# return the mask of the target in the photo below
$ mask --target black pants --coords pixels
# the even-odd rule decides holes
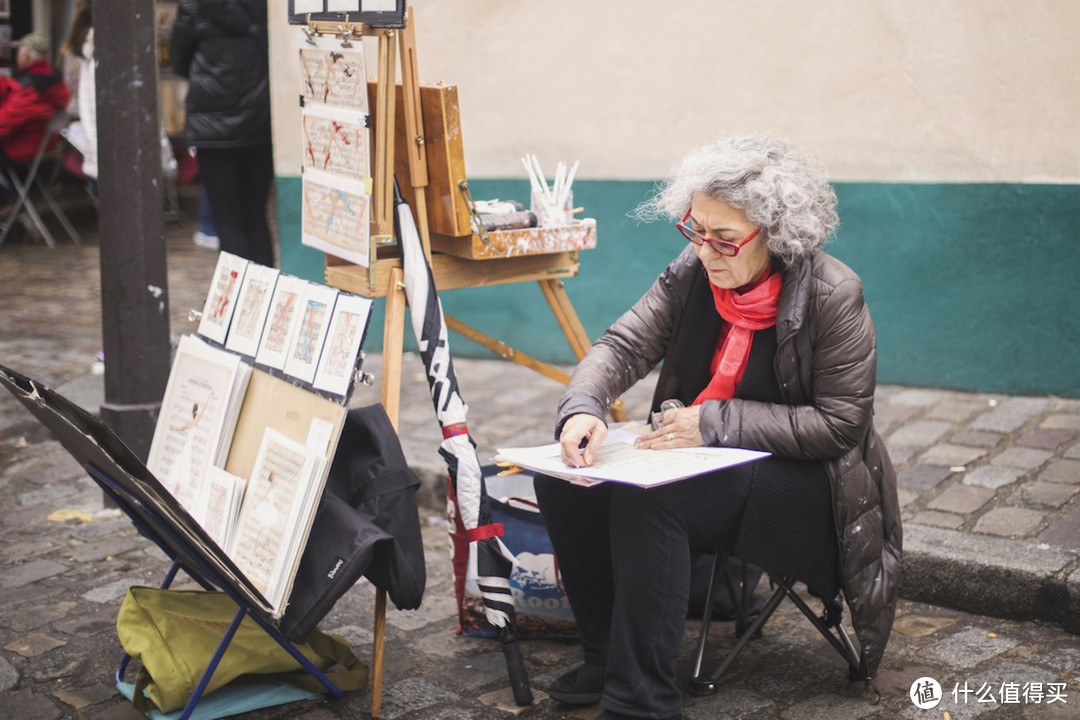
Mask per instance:
[[[585,488],[539,474],[535,479],[536,492],[583,643],[586,663],[606,664],[603,705],[613,711],[645,717],[667,717],[681,713],[682,701],[676,678],[676,665],[683,637],[690,588],[691,550],[734,545],[753,474],[750,465],[746,465],[649,489],[611,483]]]
[[[269,143],[251,146],[234,148],[198,148],[197,155],[200,177],[210,202],[211,212],[222,250],[266,266],[274,266],[272,241],[267,220],[267,202],[273,177],[272,147]]]

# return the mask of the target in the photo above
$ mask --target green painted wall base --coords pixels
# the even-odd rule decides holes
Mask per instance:
[[[826,249],[859,272],[877,329],[879,352],[878,379],[883,383],[1007,393],[1080,397],[1080,317],[1072,308],[1079,291],[1076,228],[1080,227],[1080,185],[837,183],[841,229]],[[581,252],[581,275],[566,281],[566,290],[591,338],[597,337],[643,293],[685,242],[670,225],[639,223],[626,216],[655,187],[653,182],[579,181],[574,186],[575,202],[599,222],[597,249]],[[536,283],[450,291],[441,294],[446,311],[531,356],[568,365],[575,360]],[[300,178],[279,176],[277,182],[282,271],[320,282],[323,277],[323,254],[299,244]],[[527,199],[528,183],[517,180],[469,180],[474,198]],[[491,353],[454,334],[450,340],[456,355],[482,357]],[[381,349],[381,303],[365,347]]]

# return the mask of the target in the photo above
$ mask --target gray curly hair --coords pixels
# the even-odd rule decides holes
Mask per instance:
[[[694,194],[703,194],[722,201],[746,213],[748,220],[761,230],[771,254],[788,267],[827,241],[838,225],[835,194],[827,179],[825,167],[810,154],[782,140],[766,136],[741,135],[721,138],[689,153],[654,195],[637,208],[634,215],[642,220],[654,220],[665,216],[679,221],[690,207]]]

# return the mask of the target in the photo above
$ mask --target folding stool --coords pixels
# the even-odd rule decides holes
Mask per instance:
[[[3,168],[6,178],[16,192],[16,199],[0,229],[0,244],[1,246],[21,214],[25,212],[33,225],[50,247],[55,247],[55,241],[29,196],[32,188],[36,187],[40,194],[75,244],[81,244],[81,238],[57,203],[50,190],[48,179],[41,172],[42,162],[52,144],[71,120],[70,114],[60,109],[50,118],[40,144],[30,164],[26,166],[25,175],[21,177],[18,167],[12,165]]]
[[[822,594],[825,598],[823,612],[820,618],[793,589],[796,580],[769,573],[770,583],[777,588],[759,614],[751,620],[746,613],[750,590],[746,582],[741,583],[741,592],[736,592],[737,585],[729,569],[726,554],[719,550],[715,555],[706,595],[705,606],[689,688],[693,695],[708,695],[716,692],[718,680],[750,640],[760,635],[762,628],[786,596],[794,603],[848,664],[850,678],[854,680],[867,680],[867,674],[860,661],[860,655],[842,623],[844,602],[838,578],[830,590]],[[728,590],[738,613],[736,624],[736,643],[715,671],[706,677],[702,669],[709,631],[715,581],[719,572],[725,573]]]

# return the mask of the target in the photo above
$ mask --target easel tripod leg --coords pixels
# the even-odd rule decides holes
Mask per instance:
[[[397,430],[400,403],[401,369],[403,353],[404,326],[406,299],[403,284],[403,274],[401,268],[393,268],[390,274],[389,287],[387,292],[384,325],[383,354],[383,377],[381,387],[381,402],[393,427]]]
[[[562,281],[557,279],[539,280],[538,282],[560,326],[568,340],[578,360],[582,360],[591,345],[587,334],[566,293]],[[610,411],[612,418],[618,422],[624,422],[628,420],[621,399],[615,399]]]
[[[375,620],[373,646],[373,657],[371,679],[371,714],[372,718],[378,718],[381,710],[382,679],[384,667],[383,661],[385,644],[385,624],[387,595],[385,590],[379,589],[376,596]]]
[[[383,375],[381,387],[381,401],[393,427],[397,430],[400,402],[401,372],[406,301],[403,282],[403,274],[401,268],[395,268],[391,271],[384,320]],[[376,595],[371,682],[371,716],[377,719],[381,710],[382,677],[384,666],[383,660],[385,641],[386,591],[379,589]]]

